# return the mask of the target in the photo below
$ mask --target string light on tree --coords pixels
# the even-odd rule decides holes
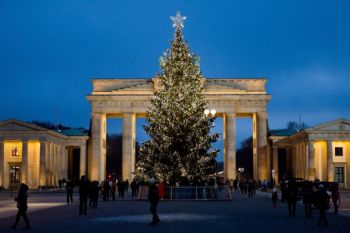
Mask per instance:
[[[203,179],[209,179],[215,172],[218,150],[212,149],[212,143],[216,142],[219,136],[217,133],[211,133],[216,113],[214,109],[205,111],[207,104],[203,95],[203,86],[201,80],[202,79],[198,56],[191,52],[188,45],[184,40],[182,31],[186,17],[177,12],[176,16],[171,17],[175,29],[174,38],[171,42],[171,47],[163,55],[159,60],[160,64],[161,72],[157,77],[161,87],[154,93],[154,97],[150,101],[150,106],[145,117],[149,125],[144,126],[145,131],[149,135],[150,140],[141,145],[137,172],[139,177],[146,179],[152,177],[174,184],[186,180],[189,182],[198,182]],[[203,112],[211,115],[209,119],[203,116]]]

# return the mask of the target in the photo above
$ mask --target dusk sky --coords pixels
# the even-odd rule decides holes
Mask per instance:
[[[90,107],[85,97],[92,91],[91,79],[95,77],[100,78],[152,78],[159,70],[159,57],[168,48],[173,35],[172,23],[169,17],[175,15],[178,9],[188,18],[185,22],[184,35],[192,51],[199,55],[202,72],[205,77],[249,78],[264,77],[268,78],[267,89],[272,98],[268,106],[269,128],[283,128],[289,120],[299,121],[300,114],[305,123],[310,126],[340,118],[350,118],[350,1],[295,0],[285,1],[252,0],[228,1],[149,1],[82,1],[27,1],[1,0],[0,5],[0,120],[14,118],[25,121],[35,120],[57,122],[74,127],[89,127]],[[251,134],[251,127],[244,120],[238,122],[240,137]]]

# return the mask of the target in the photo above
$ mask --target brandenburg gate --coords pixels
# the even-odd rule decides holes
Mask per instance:
[[[135,171],[136,124],[136,117],[144,117],[149,106],[149,99],[153,97],[154,91],[160,88],[160,81],[156,78],[151,79],[92,79],[93,91],[87,98],[91,105],[91,137],[88,156],[88,164],[89,178],[92,180],[103,180],[106,176],[106,123],[107,118],[122,117],[122,169],[121,173],[122,179],[127,179],[131,180]],[[263,78],[247,79],[225,78],[202,78],[202,83],[204,86],[204,95],[207,102],[207,109],[216,109],[218,117],[223,117],[224,162],[224,175],[225,179],[236,179],[236,117],[251,117],[253,126],[253,175],[256,180],[262,180],[270,178],[270,161],[267,144],[267,114],[266,110],[267,104],[271,98],[271,95],[267,94],[265,87],[267,80]]]

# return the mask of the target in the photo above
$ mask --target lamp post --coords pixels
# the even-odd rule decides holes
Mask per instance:
[[[216,110],[214,109],[208,110],[210,109],[205,109],[204,114],[207,119],[209,116],[209,119],[212,124],[213,127],[214,125],[214,120],[216,112]]]
[[[272,190],[274,187],[274,182],[275,174],[275,170],[273,169],[271,170],[272,178]]]
[[[241,168],[238,168],[238,170],[240,174],[240,179],[242,177],[242,173],[243,174],[245,169],[243,167],[239,167]]]
[[[215,117],[216,111],[215,109],[210,109],[212,110],[206,109],[205,109],[204,113],[207,118],[210,114],[212,116],[210,117]]]

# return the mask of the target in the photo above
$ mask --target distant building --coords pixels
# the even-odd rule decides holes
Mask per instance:
[[[26,183],[31,188],[37,188],[41,186],[58,186],[58,179],[77,179],[81,175],[86,174],[87,158],[87,150],[88,132],[83,130],[66,130],[58,131],[50,130],[31,124],[19,121],[14,119],[4,121],[0,122],[0,187],[9,188],[14,188],[18,187],[19,183]]]
[[[318,179],[322,181],[335,181],[339,183],[341,188],[350,189],[350,121],[346,119],[339,119],[337,120],[325,123],[299,131],[291,130],[272,130],[269,139],[271,158],[271,167],[274,171],[277,182],[284,175],[291,177],[300,178],[308,180],[313,180]]]

